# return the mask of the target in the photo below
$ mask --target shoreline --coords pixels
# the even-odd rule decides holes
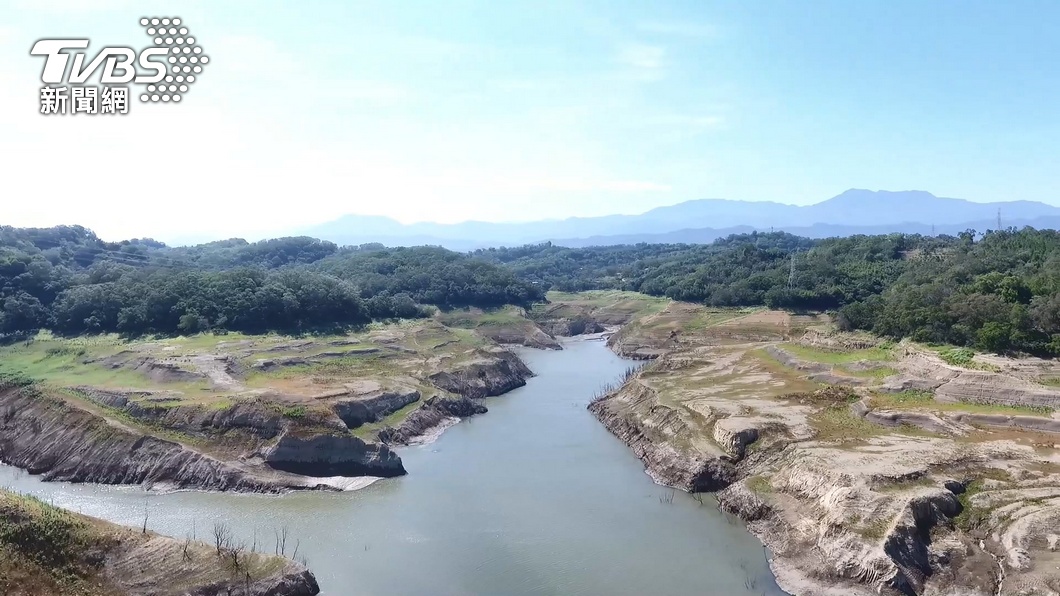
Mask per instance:
[[[661,354],[655,365],[640,370],[588,406],[589,411],[639,459],[654,483],[691,493],[712,493],[722,511],[736,515],[764,548],[777,585],[789,594],[821,596],[936,595],[985,596],[1027,594],[1055,579],[1055,525],[1059,476],[1051,465],[1060,464],[1060,436],[1055,429],[1056,415],[1012,415],[1009,388],[1042,401],[1060,398],[1060,391],[1035,385],[1002,370],[988,371],[954,368],[916,346],[899,345],[885,364],[858,361],[858,366],[886,366],[887,376],[869,387],[865,377],[852,376],[851,386],[835,384],[836,370],[796,359],[792,354],[814,355],[810,348],[791,347],[787,353],[773,341],[741,343],[688,346]],[[932,380],[941,391],[995,395],[1000,404],[934,401],[933,396],[885,389]],[[823,374],[829,373],[829,383],[813,385],[803,379]]]

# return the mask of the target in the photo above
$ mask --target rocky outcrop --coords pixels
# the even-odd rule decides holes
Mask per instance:
[[[964,436],[973,428],[962,422],[959,417],[944,417],[928,412],[912,412],[885,410],[872,410],[862,403],[854,405],[855,413],[864,417],[868,421],[881,426],[896,428],[900,428],[904,426],[915,427],[933,433],[954,436]]]
[[[644,464],[650,476],[661,484],[695,492],[720,490],[736,479],[736,470],[731,459],[719,449],[712,455],[696,455],[676,448],[666,439],[691,434],[687,423],[674,409],[660,403],[654,390],[634,380],[614,392],[589,404],[589,410],[611,432],[630,447]]]
[[[533,374],[525,364],[514,354],[507,350],[496,348],[490,350],[486,350],[475,359],[442,370],[429,375],[430,382],[440,389],[454,394],[472,398],[481,398],[500,395],[525,384],[527,379]]]
[[[975,370],[946,364],[938,355],[912,346],[906,346],[904,356],[898,364],[900,374],[886,380],[880,390],[890,392],[898,392],[911,389],[933,391],[937,400],[947,402],[981,403],[990,405],[1025,406],[1055,409],[1060,407],[1060,390],[1044,386],[1016,376],[991,370]]]
[[[263,492],[277,492],[296,487],[282,480],[259,477],[239,467],[191,450],[177,443],[146,435],[129,428],[110,423],[103,418],[68,405],[61,400],[14,388],[0,390],[0,461],[43,476],[45,480],[110,484],[163,484],[179,488]]]
[[[991,503],[978,484],[969,500],[968,473],[981,473],[986,464],[1009,470],[1036,461],[1035,449],[1009,441],[977,442],[953,437],[969,436],[976,427],[1013,427],[1051,433],[1060,417],[1004,416],[947,412],[907,412],[871,409],[871,398],[850,402],[859,391],[820,391],[763,398],[778,378],[764,375],[753,358],[733,356],[747,347],[698,348],[671,352],[629,376],[622,386],[594,401],[588,409],[635,452],[656,482],[692,491],[716,491],[720,508],[741,517],[774,555],[771,564],[780,586],[793,595],[985,596],[1031,594],[1057,577],[1044,545],[1060,545],[1060,534],[1051,529],[1060,519],[1059,477],[1047,478],[1031,467],[1019,493],[990,486]],[[858,417],[895,432],[876,432],[859,427]],[[812,378],[816,367],[804,366],[799,379]],[[997,561],[1006,552],[1008,577]],[[759,392],[740,389],[751,378]],[[801,363],[790,359],[792,370]],[[1021,570],[1017,580],[1011,569]]]
[[[1013,405],[1052,408],[1060,408],[1060,391],[994,372],[961,370],[953,379],[942,384],[935,389],[936,400],[999,405]]]
[[[331,484],[316,479],[338,476],[397,476],[405,473],[400,458],[385,445],[366,442],[347,434],[339,435],[327,428],[311,429],[285,427],[272,445],[265,443],[255,458],[215,457],[178,442],[146,434],[132,427],[71,405],[60,399],[40,394],[32,389],[6,388],[0,391],[0,461],[43,476],[44,480],[94,483],[159,485],[168,488],[271,493],[308,489],[330,489]]]
[[[716,443],[728,453],[739,459],[743,458],[748,446],[758,440],[761,423],[752,419],[740,418],[723,418],[715,423],[713,427],[713,437]]]
[[[368,443],[351,435],[316,434],[306,435],[287,432],[274,444],[260,451],[267,466],[282,471],[312,477],[361,476],[393,477],[407,474],[400,458],[383,443]]]
[[[563,350],[562,346],[553,335],[547,333],[530,320],[524,323],[516,326],[481,327],[477,329],[478,333],[499,344],[508,345],[519,345],[539,349]]]
[[[585,315],[571,318],[557,318],[544,320],[539,323],[543,331],[555,337],[569,337],[594,334],[606,331],[606,326],[591,316]]]
[[[411,413],[399,426],[385,428],[378,433],[379,440],[387,444],[402,445],[407,445],[443,426],[449,421],[485,413],[489,410],[477,401],[461,396],[444,398],[436,396],[425,401],[422,407]]]
[[[390,414],[420,400],[421,395],[418,391],[406,388],[396,388],[392,389],[382,389],[363,395],[356,395],[345,398],[341,398],[334,402],[332,409],[335,413],[350,429],[381,420]]]

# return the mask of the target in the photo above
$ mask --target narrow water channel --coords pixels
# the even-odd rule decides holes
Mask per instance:
[[[136,527],[142,525],[146,509],[149,528],[178,538],[193,533],[208,542],[215,521],[227,522],[249,545],[256,539],[260,550],[272,552],[276,528],[289,527],[288,555],[297,543],[299,559],[305,555],[326,596],[461,595],[675,595],[783,595],[770,574],[762,546],[735,519],[720,513],[711,497],[698,501],[654,484],[630,450],[610,434],[585,408],[600,386],[617,379],[630,362],[617,357],[598,341],[571,341],[563,352],[524,350],[519,353],[537,375],[524,387],[486,402],[491,412],[451,427],[434,443],[400,450],[409,476],[379,481],[360,491],[345,493],[299,493],[279,497],[186,492],[147,495],[138,488],[46,483],[13,468],[0,465],[0,486],[41,497],[63,507]]]

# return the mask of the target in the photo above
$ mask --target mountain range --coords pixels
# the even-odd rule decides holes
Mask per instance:
[[[346,245],[376,242],[390,246],[439,245],[458,251],[493,246],[511,246],[548,241],[564,246],[612,245],[643,242],[662,243],[703,243],[735,233],[775,230],[811,237],[820,237],[891,233],[954,234],[969,229],[984,230],[997,228],[999,217],[1002,227],[1060,228],[1060,207],[1032,201],[1016,201],[979,203],[961,199],[940,197],[924,191],[876,191],[853,189],[816,204],[800,206],[776,202],[754,202],[719,199],[694,200],[654,209],[638,215],[613,215],[515,223],[498,223],[471,221],[453,224],[424,223],[404,224],[386,217],[350,215],[296,232]]]

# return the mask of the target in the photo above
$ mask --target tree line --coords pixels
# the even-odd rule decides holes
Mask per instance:
[[[1056,230],[991,230],[982,235],[970,230],[953,237],[897,234],[813,240],[780,232],[733,235],[706,245],[639,245],[575,248],[556,247],[550,243],[512,248],[476,250],[476,257],[509,267],[521,277],[560,290],[623,289],[715,306],[762,306],[835,312],[841,328],[867,330],[887,337],[970,346],[995,352],[1015,351],[1060,355],[1060,235]]]
[[[284,238],[252,243],[237,239],[173,249],[148,238],[106,243],[89,230],[76,225],[42,229],[0,227],[0,338],[19,338],[46,328],[65,335],[114,332],[129,335],[190,333],[207,330],[303,332],[357,326],[376,320],[429,316],[432,307],[526,305],[544,298],[543,290],[531,282],[520,280],[508,268],[466,255],[429,247],[390,250],[376,244],[341,249],[332,243],[305,237]]]
[[[106,243],[81,226],[41,229],[0,227],[0,337],[13,337],[48,328],[63,334],[115,332],[131,335],[188,333],[206,330],[295,332],[362,325],[373,320],[429,316],[432,307],[528,305],[545,300],[546,290],[624,289],[716,306],[759,306],[834,312],[841,328],[868,330],[883,336],[977,347],[986,350],[1060,355],[1060,233],[1053,230],[1013,229],[934,236],[896,234],[812,240],[781,232],[738,234],[705,245],[657,244],[571,248],[542,244],[459,253],[436,247],[387,248],[378,244],[344,247],[305,236],[254,242],[236,239],[174,249],[148,238]]]

